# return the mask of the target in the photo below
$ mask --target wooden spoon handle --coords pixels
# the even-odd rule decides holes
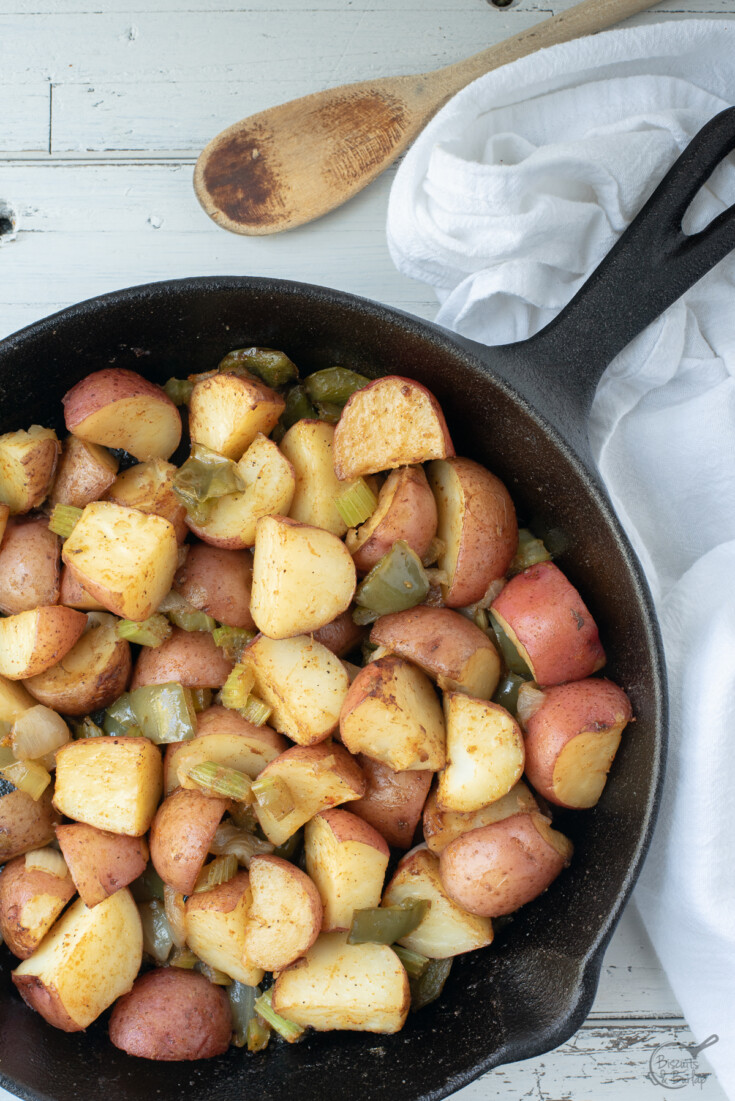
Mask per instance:
[[[660,0],[585,0],[565,11],[545,20],[462,61],[436,71],[432,76],[447,95],[453,94],[481,75],[540,49],[586,35],[594,34],[654,6]]]

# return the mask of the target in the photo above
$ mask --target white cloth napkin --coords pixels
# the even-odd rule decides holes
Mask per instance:
[[[734,253],[626,348],[607,370],[596,396],[589,430],[593,451],[619,516],[645,567],[662,624],[669,672],[672,713],[670,753],[665,793],[653,844],[634,898],[697,1041],[717,1032],[720,1040],[706,1052],[726,1092],[735,1100],[735,850],[730,813],[735,787],[735,766],[729,710],[735,692],[735,272]],[[399,270],[434,286],[441,302],[437,322],[489,345],[532,335],[558,312],[605,254],[690,138],[712,115],[735,102],[735,20],[682,20],[600,34],[537,53],[481,78],[452,99],[425,129],[399,169],[390,198],[387,241]],[[735,168],[728,160],[699,195],[684,227],[693,232],[735,199]]]

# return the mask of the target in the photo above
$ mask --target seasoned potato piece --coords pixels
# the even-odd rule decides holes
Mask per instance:
[[[194,607],[213,617],[221,624],[250,630],[254,628],[254,622],[250,613],[250,603],[252,576],[252,557],[247,551],[221,549],[204,543],[194,543],[189,549],[185,564],[177,571],[173,588]]]
[[[63,565],[61,572],[59,603],[83,611],[105,611],[104,606],[83,588],[70,571],[67,566]]]
[[[250,884],[252,892],[252,905],[248,915],[244,933],[243,955],[268,971],[279,971],[304,954],[316,940],[322,923],[322,904],[316,887],[309,877],[292,863],[279,857],[270,855],[257,855],[252,858],[250,866]]]
[[[108,502],[96,502],[87,506],[64,546],[62,557],[79,584],[113,613],[132,620],[142,620],[153,614],[163,598],[170,590],[177,564],[177,541],[173,526],[164,518]]]
[[[247,871],[240,871],[231,880],[211,889],[190,895],[186,901],[185,922],[187,944],[201,960],[238,981],[254,987],[263,979],[263,970],[250,960],[247,953],[246,934],[252,911],[252,895]]]
[[[67,430],[82,439],[111,448],[122,448],[142,462],[158,458],[167,459],[175,450],[180,440],[182,428],[179,411],[162,389],[133,371],[120,368],[107,368],[88,375],[68,391],[63,400]]]
[[[178,1061],[208,1058],[224,1053],[229,1046],[232,1030],[231,1013],[227,996],[223,989],[212,984],[203,975],[175,968],[159,968],[138,977],[131,992],[120,999],[115,1006],[110,1019],[109,1032],[111,1043],[131,1055],[159,1061]]]
[[[131,989],[142,962],[142,929],[137,908],[129,891],[124,887],[90,910],[80,898],[67,910],[33,954],[12,973],[13,981],[24,1000],[54,1026],[68,1032],[84,1030],[119,997]]]
[[[2,540],[10,514],[10,510],[8,505],[0,501],[0,543]]]
[[[189,776],[189,771],[201,763],[212,761],[222,766],[236,769],[255,779],[266,765],[289,747],[289,742],[267,726],[257,727],[241,717],[239,713],[215,706],[199,715],[198,736],[192,740],[181,744],[171,751],[166,782],[167,792],[176,787],[197,788]]]
[[[523,772],[525,757],[523,735],[515,719],[502,707],[485,700],[478,700],[460,693],[445,693],[444,704],[447,735],[447,761],[445,769],[439,775],[437,793],[439,805],[445,809],[466,812],[475,811],[507,794],[520,779]]]
[[[0,436],[0,502],[7,505],[11,514],[25,513],[39,506],[45,498],[53,479],[60,449],[58,440],[53,430],[34,425],[27,431],[22,430]]]
[[[278,818],[264,806],[256,805],[256,813],[261,827],[269,840],[276,846],[281,845],[317,812],[362,797],[365,789],[365,781],[362,773],[355,761],[340,745],[323,743],[305,747],[295,746],[279,756],[264,769],[259,778],[271,777],[284,784],[293,801],[293,810]]]
[[[65,868],[62,876],[41,869],[27,866],[25,856],[20,856],[7,864],[0,875],[0,933],[11,951],[21,959],[26,959],[34,952],[65,906],[76,893],[74,883]],[[59,857],[59,863],[63,868],[63,860]]]
[[[370,824],[383,836],[390,846],[406,849],[410,848],[434,774],[431,770],[397,772],[384,763],[360,753],[356,759],[367,780],[365,795],[350,805],[350,811]]]
[[[331,622],[313,632],[314,639],[326,647],[339,657],[343,657],[358,646],[365,636],[365,629],[354,623],[351,612],[348,610],[342,613]]]
[[[347,530],[347,525],[343,520],[334,502],[335,497],[348,487],[338,480],[334,471],[332,451],[334,427],[325,422],[304,419],[297,422],[287,431],[280,444],[280,449],[293,466],[296,482],[293,501],[289,514],[291,518],[299,522],[327,530],[336,536],[343,536]]]
[[[97,905],[110,895],[131,883],[145,871],[149,857],[148,846],[144,838],[127,836],[104,831],[83,823],[73,823],[57,826],[56,835],[74,885],[87,906],[91,908]]]
[[[10,615],[58,603],[60,592],[60,538],[48,529],[48,522],[44,517],[10,520],[0,543],[0,613]]]
[[[372,662],[363,668],[350,686],[340,717],[340,736],[352,754],[362,753],[382,761],[396,771],[442,769],[445,763],[445,731],[441,708],[432,684],[423,672],[402,658],[390,655]]]
[[[7,722],[11,724],[29,709],[35,706],[36,702],[30,695],[22,684],[0,676],[0,722]]]
[[[399,1032],[405,1022],[410,1005],[410,996],[407,974],[391,947],[372,943],[349,945],[345,933],[321,934],[304,958],[278,976],[273,990],[273,1008],[293,1023],[321,1031],[337,1029],[383,1033]]]
[[[217,688],[223,685],[234,665],[226,657],[223,650],[215,644],[211,633],[202,631],[187,632],[179,628],[174,628],[169,638],[158,647],[143,647],[137,660],[131,685],[132,689],[145,685],[175,682],[191,688]]]
[[[274,442],[259,434],[239,461],[238,470],[245,484],[245,490],[224,496],[212,502],[206,523],[198,524],[188,517],[187,522],[191,530],[205,542],[224,549],[242,549],[254,546],[257,523],[261,517],[276,514],[287,514],[291,506],[295,484],[293,468]]]
[[[345,406],[336,428],[333,449],[335,470],[338,478],[342,480],[454,455],[454,450],[442,411],[435,397],[421,383],[399,376],[386,376],[372,382],[352,395]]]
[[[377,508],[365,523],[347,533],[346,543],[359,574],[366,574],[392,547],[395,542],[403,539],[421,559],[426,553],[437,530],[437,512],[435,500],[422,468],[406,466],[392,471],[381,488]]]
[[[61,504],[81,508],[94,501],[100,499],[114,482],[118,468],[118,459],[105,448],[72,435],[64,440],[54,482],[48,497],[48,503],[52,508],[57,504]]]
[[[307,824],[305,830],[305,848],[307,872],[317,887],[323,906],[322,928],[325,932],[349,930],[355,909],[379,907],[390,851],[384,838],[364,820],[339,807],[316,814]]]
[[[48,786],[37,801],[24,792],[14,788],[6,781],[0,779],[0,862],[4,862],[28,851],[42,847],[54,840],[54,826],[60,819],[52,804],[52,787]]]
[[[209,847],[222,817],[228,807],[228,800],[206,796],[201,791],[178,789],[166,798],[157,812],[151,826],[150,841],[151,859],[161,879],[175,890],[187,895],[191,893],[209,851]]]
[[[254,555],[251,612],[258,628],[270,638],[277,639],[306,634],[328,624],[349,607],[356,588],[356,574],[352,559],[343,542],[329,532],[281,517],[271,516],[258,520]]]
[[[441,959],[457,955],[489,945],[494,940],[491,919],[466,912],[453,902],[444,889],[439,873],[439,857],[422,846],[402,859],[384,894],[383,906],[396,906],[408,900],[424,899],[430,902],[430,908],[415,930],[398,941],[402,946],[431,958]]]
[[[237,462],[259,433],[268,436],[285,408],[283,397],[253,375],[221,373],[195,383],[189,403],[189,428],[192,441],[200,443]]]
[[[30,678],[25,682],[28,690],[42,704],[72,716],[85,715],[96,709],[107,707],[125,691],[130,675],[132,663],[129,644],[117,635],[117,619],[104,616],[107,621],[91,626],[59,663],[42,673]]]
[[[540,810],[536,800],[527,786],[521,779],[507,794],[494,802],[472,812],[464,812],[446,810],[439,805],[436,790],[431,791],[425,803],[423,815],[423,833],[429,849],[439,855],[448,844],[463,833],[492,823],[515,814]]]
[[[160,751],[147,738],[120,736],[77,740],[66,745],[57,752],[54,805],[64,815],[102,830],[135,837],[145,834],[151,823],[162,791],[162,765]]]
[[[0,619],[0,675],[12,680],[26,679],[46,670],[61,660],[75,644],[84,631],[87,621],[86,616],[75,610],[58,605],[40,607]]]
[[[173,525],[178,542],[183,542],[188,532],[186,521],[186,509],[173,492],[173,479],[177,469],[174,465],[161,459],[155,459],[149,462],[142,462],[125,470],[114,479],[106,494],[106,499],[116,504],[137,509],[143,513],[159,515],[169,521]]]
[[[348,693],[349,679],[342,662],[332,652],[308,635],[276,640],[260,635],[250,644],[245,653],[247,662],[255,672],[255,693],[274,709],[270,720],[276,729],[286,734],[299,745],[310,745],[321,741],[338,727],[341,708]]]

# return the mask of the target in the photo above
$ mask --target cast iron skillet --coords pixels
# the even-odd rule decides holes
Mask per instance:
[[[458,452],[485,463],[508,483],[522,517],[559,547],[558,564],[581,590],[597,621],[609,656],[607,673],[630,693],[637,720],[627,731],[604,796],[592,812],[558,814],[557,825],[575,841],[575,861],[546,894],[525,908],[500,932],[494,948],[457,959],[442,999],[409,1020],[402,1033],[390,1037],[344,1033],[314,1034],[299,1046],[274,1043],[259,1057],[233,1049],[223,1058],[192,1064],[148,1063],[127,1057],[108,1044],[104,1020],[84,1034],[68,1035],[50,1028],[10,990],[11,957],[4,952],[0,966],[0,1082],[21,1097],[72,1101],[113,1096],[119,1101],[229,1101],[234,1098],[319,1101],[326,1095],[360,1101],[390,1095],[405,1101],[441,1098],[498,1064],[538,1055],[562,1043],[582,1024],[593,1000],[604,950],[633,885],[650,839],[661,787],[666,727],[665,673],[657,624],[641,570],[602,490],[586,442],[585,419],[597,381],[606,365],[624,345],[735,246],[735,207],[727,210],[697,236],[684,237],[680,221],[696,191],[735,144],[734,108],[719,115],[696,137],[624,236],[561,315],[541,333],[523,344],[487,349],[392,309],[323,288],[256,278],[191,279],[132,288],[72,307],[9,338],[0,347],[0,432],[35,423],[62,427],[59,401],[69,386],[91,371],[112,365],[130,367],[157,380],[211,368],[227,350],[253,342],[283,348],[306,372],[338,362],[369,375],[397,372],[427,383],[444,407]]]

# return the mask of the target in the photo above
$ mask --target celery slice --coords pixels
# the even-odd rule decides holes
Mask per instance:
[[[191,950],[186,947],[175,948],[169,962],[170,966],[188,970],[193,970],[199,961],[197,956]]]
[[[237,873],[239,869],[237,858],[231,854],[217,857],[212,861],[203,867],[196,882],[193,893],[201,893],[212,889],[232,879]]]
[[[257,696],[250,694],[244,707],[240,709],[242,717],[254,725],[259,727],[265,724],[272,713],[272,708]]]
[[[195,608],[179,594],[171,590],[159,605],[158,612],[166,616],[176,626],[188,632],[204,631],[211,632],[216,626],[216,621],[204,612]]]
[[[253,670],[249,665],[239,664],[233,668],[221,690],[221,697],[222,705],[229,709],[238,710],[246,707],[251,690],[255,679]]]
[[[249,777],[239,770],[220,765],[212,761],[205,761],[189,769],[187,775],[197,786],[201,790],[208,794],[230,798],[243,802],[252,802],[252,783]]]
[[[290,1043],[298,1041],[303,1035],[305,1030],[300,1026],[284,1018],[272,1008],[272,998],[273,990],[271,988],[255,1000],[255,1012],[275,1031]]]
[[[211,705],[213,694],[212,690],[208,688],[192,688],[190,691],[195,712],[200,713],[208,709]]]
[[[170,637],[172,630],[171,624],[163,615],[155,614],[145,620],[138,622],[124,619],[117,622],[117,632],[120,638],[139,645],[155,648],[159,646]]]
[[[378,504],[378,499],[364,479],[360,477],[334,498],[335,505],[342,519],[350,528],[355,527],[363,523],[373,514]]]
[[[270,1039],[271,1031],[268,1025],[256,1016],[253,1016],[248,1022],[246,1029],[247,1048],[249,1052],[256,1053],[265,1049],[268,1045]]]
[[[259,806],[267,810],[279,822],[294,810],[295,802],[292,792],[284,780],[277,776],[266,776],[260,775],[252,784],[252,792]]]
[[[83,510],[74,506],[61,504],[56,504],[53,509],[48,525],[50,531],[65,539],[69,537],[82,515]]]
[[[88,716],[80,722],[73,722],[72,725],[73,732],[76,739],[105,736],[105,731],[100,727]]]
[[[216,645],[222,649],[228,659],[236,663],[240,662],[245,648],[255,636],[256,632],[243,628],[239,628],[223,625],[211,631]]]

